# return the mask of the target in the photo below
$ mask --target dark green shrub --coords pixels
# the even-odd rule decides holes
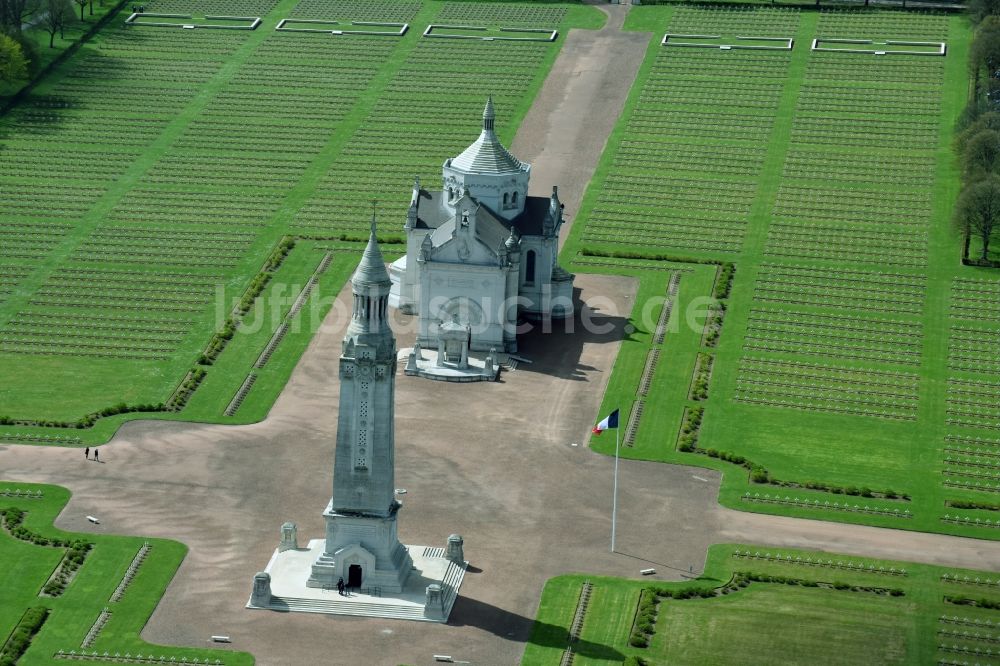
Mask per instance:
[[[713,298],[720,300],[727,298],[730,292],[735,270],[735,265],[729,261],[722,264],[713,292]]]
[[[10,507],[3,512],[4,519],[7,525],[8,529],[12,530],[16,527],[20,525],[23,520],[24,513],[21,509],[14,507]]]
[[[963,509],[973,509],[995,511],[1000,510],[1000,504],[984,502],[960,500],[951,500],[946,503],[951,507]]]
[[[30,646],[31,639],[38,631],[46,619],[49,611],[44,607],[34,607],[27,610],[13,631],[0,657],[0,666],[7,664],[16,664],[18,660]]]
[[[697,433],[699,429],[703,414],[704,407],[693,407],[688,409],[681,427],[681,434],[678,439],[678,448],[682,451],[689,452],[695,449],[697,438]]]
[[[613,251],[597,250],[590,248],[582,248],[580,254],[584,256],[591,256],[630,259],[638,259],[660,261],[666,261],[678,263],[685,263],[704,264],[709,265],[718,263],[717,261],[709,259],[700,259],[667,254],[617,250]]]

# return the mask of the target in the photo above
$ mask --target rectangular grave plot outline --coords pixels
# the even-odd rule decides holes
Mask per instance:
[[[541,37],[517,37],[498,35],[481,35],[450,34],[439,32],[447,30],[487,31],[489,28],[482,26],[458,25],[450,24],[429,24],[422,34],[423,37],[434,38],[459,39],[475,39],[485,41],[510,41],[553,42],[558,38],[558,30],[545,28],[529,28],[499,27],[499,32],[532,33],[538,33],[547,36]]]
[[[708,43],[696,41],[677,41],[678,39],[687,40],[722,40],[722,35],[709,35],[666,33],[661,41],[661,46],[678,47],[708,48],[722,50],[755,50],[778,51],[791,51],[794,45],[794,39],[786,37],[759,37],[735,36],[733,44]],[[774,46],[766,45],[758,45],[740,44],[739,41],[775,42],[779,44]]]
[[[312,19],[282,18],[275,29],[276,31],[289,32],[320,33],[335,35],[363,35],[397,37],[405,35],[409,28],[409,23],[379,22],[355,22],[343,23],[334,20]],[[342,25],[392,28],[395,30],[378,30],[323,28],[302,28],[286,27],[287,23],[296,24],[304,24],[327,25],[331,26]]]
[[[947,52],[947,42],[937,42],[898,40],[841,39],[829,38],[816,38],[812,40],[811,51],[880,55],[906,55],[929,56],[945,56]],[[932,47],[936,50],[923,50],[919,51],[907,50],[901,50],[879,49],[878,46],[913,46]],[[872,48],[831,48],[819,46],[824,43],[846,44],[863,46],[867,45]]]
[[[194,19],[193,15],[139,12],[133,12],[125,21],[125,25],[136,26],[161,27],[188,29],[202,28],[215,29],[246,30],[255,30],[262,22],[261,17],[247,16],[204,16],[205,21],[218,20],[245,21],[250,25],[229,25],[205,23],[201,24],[191,23],[180,23],[145,21],[137,20],[144,17],[161,18]]]

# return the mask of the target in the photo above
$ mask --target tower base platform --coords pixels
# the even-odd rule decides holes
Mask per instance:
[[[461,586],[468,563],[452,561],[445,556],[445,549],[422,546],[405,546],[414,564],[402,592],[384,595],[376,588],[351,589],[341,595],[336,588],[307,587],[306,583],[312,572],[312,565],[323,552],[326,545],[325,539],[310,540],[308,547],[275,551],[264,572],[270,576],[270,595],[252,595],[245,607],[283,612],[303,612],[337,615],[403,619],[443,623],[447,621]]]

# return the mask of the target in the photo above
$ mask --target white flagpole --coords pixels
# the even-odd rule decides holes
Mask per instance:
[[[615,457],[614,478],[613,501],[612,521],[611,540],[611,553],[615,552],[616,519],[617,509],[618,466],[619,460],[619,428],[616,426],[616,446]]]

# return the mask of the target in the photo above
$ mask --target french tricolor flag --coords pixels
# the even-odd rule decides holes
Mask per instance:
[[[600,435],[604,430],[613,429],[618,429],[619,425],[619,409],[615,409],[612,413],[595,426],[592,431],[594,435]]]

